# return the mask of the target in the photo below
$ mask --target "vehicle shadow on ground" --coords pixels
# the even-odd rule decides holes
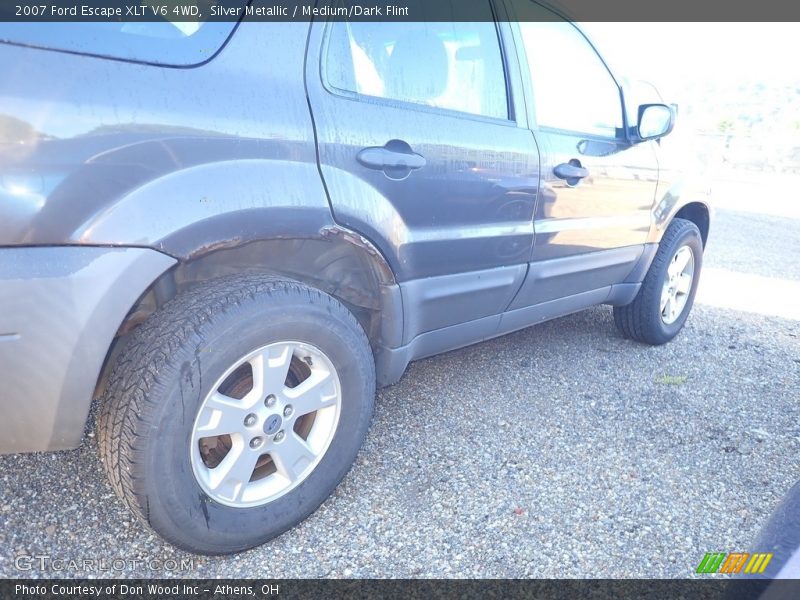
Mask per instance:
[[[600,307],[413,364],[399,384],[379,392],[375,421],[355,467],[331,498],[303,524],[264,546],[233,558],[194,557],[174,549],[139,524],[113,495],[97,457],[92,422],[83,446],[76,451],[0,457],[0,576],[144,576],[319,577],[323,576],[606,577],[689,577],[706,551],[744,549],[783,494],[800,476],[796,456],[800,446],[798,321],[697,305],[684,332],[670,345],[651,347],[626,341],[614,330],[610,308]],[[81,567],[83,559],[124,560],[114,568],[93,572]],[[164,559],[190,559],[190,570],[164,569]],[[50,556],[47,568],[24,556]]]

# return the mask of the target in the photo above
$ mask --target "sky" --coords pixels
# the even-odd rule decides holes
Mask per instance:
[[[794,23],[586,23],[581,25],[606,59],[612,63],[612,71],[625,73],[632,78],[645,79],[657,85],[665,98],[673,94],[680,94],[686,84],[704,80],[725,84],[743,82],[800,83],[800,67],[797,63],[800,52],[800,24]]]

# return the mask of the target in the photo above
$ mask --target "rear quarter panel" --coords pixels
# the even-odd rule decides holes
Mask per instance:
[[[318,231],[320,222],[330,221],[330,213],[317,170],[312,127],[302,79],[307,23],[242,23],[216,58],[193,68],[170,68],[6,45],[0,46],[0,69],[5,75],[0,97],[0,245],[101,244],[150,246],[178,255],[184,248],[171,249],[171,240],[190,224],[206,223],[208,232],[194,231],[200,245],[221,241],[213,220],[225,214],[229,233],[238,227],[258,239],[276,218],[263,214],[263,209],[302,206],[315,214],[305,226]]]

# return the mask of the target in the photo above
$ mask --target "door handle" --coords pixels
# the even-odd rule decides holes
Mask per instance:
[[[581,180],[589,175],[589,171],[581,165],[580,161],[576,159],[571,159],[569,162],[560,164],[553,168],[553,172],[555,176],[566,181],[568,185],[573,186],[577,185]]]
[[[406,141],[396,140],[391,140],[381,147],[370,147],[362,149],[357,155],[358,162],[368,168],[383,171],[385,175],[391,179],[400,180],[408,177],[411,171],[424,167],[428,163],[424,157],[413,150]]]

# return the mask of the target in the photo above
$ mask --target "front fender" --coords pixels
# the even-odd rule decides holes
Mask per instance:
[[[683,209],[691,204],[698,204],[706,208],[710,221],[713,216],[713,204],[711,198],[711,192],[709,187],[696,180],[688,180],[680,179],[671,184],[654,205],[650,230],[647,238],[647,243],[658,243],[672,220]]]

